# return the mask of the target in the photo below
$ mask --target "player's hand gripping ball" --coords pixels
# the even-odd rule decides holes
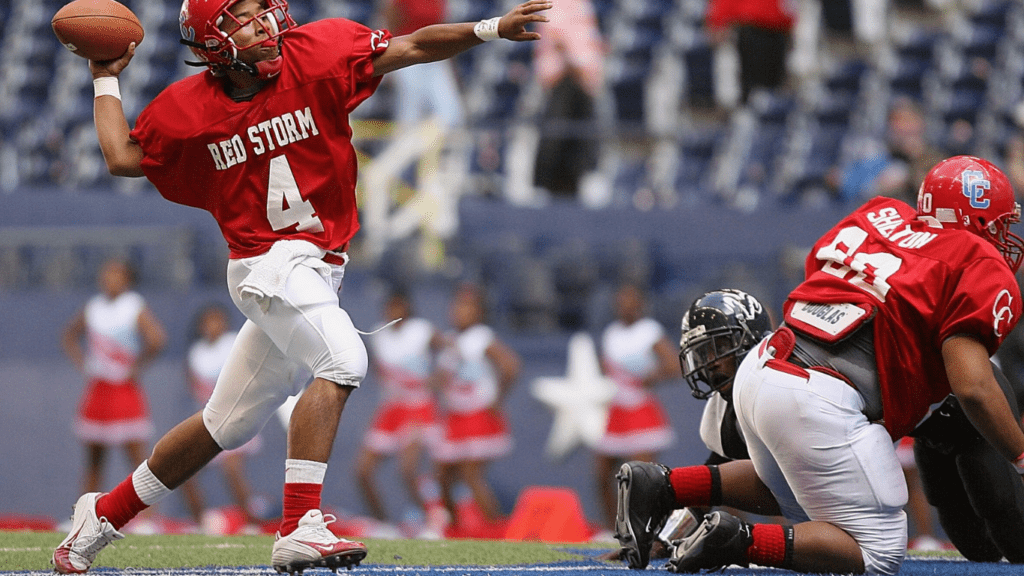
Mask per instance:
[[[51,22],[55,34],[62,44],[76,54],[90,60],[101,61],[114,59],[123,55],[131,42],[140,43],[145,35],[137,16],[127,7],[113,0],[74,0],[61,8],[54,16]]]

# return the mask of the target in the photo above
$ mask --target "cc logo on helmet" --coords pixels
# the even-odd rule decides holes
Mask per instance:
[[[1003,337],[1004,334],[1000,327],[1004,322],[1012,325],[1013,317],[1012,305],[1013,297],[1008,290],[1004,289],[997,296],[994,302],[992,311],[994,319],[993,328],[997,337]]]
[[[990,181],[984,178],[985,174],[977,170],[964,170],[961,175],[962,191],[963,195],[968,198],[971,207],[977,209],[987,209],[991,203],[989,199],[984,197],[985,194],[991,187]]]
[[[186,22],[191,18],[188,4],[188,0],[183,0],[179,15],[179,24],[181,37],[188,41],[195,41],[195,31],[193,27],[186,25]]]

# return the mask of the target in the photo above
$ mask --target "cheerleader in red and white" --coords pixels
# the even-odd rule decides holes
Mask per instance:
[[[385,321],[394,323],[373,334],[370,339],[370,356],[381,398],[380,404],[365,435],[357,466],[357,473],[364,498],[371,514],[380,521],[387,521],[387,512],[377,490],[374,475],[380,462],[389,457],[398,457],[400,473],[411,501],[423,512],[428,512],[420,490],[420,464],[424,450],[430,447],[437,437],[436,404],[428,381],[434,365],[433,355],[442,346],[442,338],[430,321],[414,317],[410,299],[403,291],[395,290],[386,300],[384,308]]]
[[[81,402],[74,428],[76,436],[86,445],[87,463],[83,484],[86,492],[95,492],[101,489],[103,468],[108,448],[123,445],[128,460],[134,468],[145,458],[146,444],[154,430],[139,379],[142,370],[164,347],[166,339],[164,328],[148,308],[143,297],[130,289],[134,282],[134,274],[128,263],[120,260],[111,260],[104,263],[98,276],[100,290],[68,324],[62,336],[62,345],[70,360],[87,377],[87,387]]]
[[[450,307],[451,324],[456,331],[449,346],[440,354],[438,376],[444,400],[443,432],[433,454],[438,464],[442,499],[451,517],[457,521],[456,506],[452,494],[455,483],[460,479],[467,484],[478,507],[488,521],[494,522],[501,517],[500,505],[486,478],[486,466],[492,461],[505,456],[511,451],[513,442],[506,420],[500,409],[501,404],[519,373],[521,361],[518,355],[497,337],[491,328],[483,324],[486,309],[483,292],[475,285],[463,285],[457,289]]]
[[[601,362],[606,375],[616,384],[616,393],[610,405],[608,423],[605,434],[594,448],[596,453],[595,476],[603,510],[610,524],[615,520],[616,502],[615,484],[608,481],[623,462],[633,460],[656,461],[658,452],[669,447],[674,440],[675,434],[665,413],[651,389],[655,384],[680,375],[677,353],[665,335],[663,327],[654,319],[643,317],[645,302],[644,293],[635,285],[624,285],[618,289],[615,298],[615,310],[616,320],[606,327],[601,338]]]

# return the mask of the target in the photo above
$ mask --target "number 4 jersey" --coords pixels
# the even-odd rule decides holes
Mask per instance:
[[[283,36],[283,67],[279,75],[247,102],[234,102],[225,92],[223,79],[208,71],[173,83],[141,112],[131,136],[143,149],[142,170],[163,196],[170,201],[207,210],[216,218],[234,259],[264,254],[276,240],[286,239],[306,240],[328,251],[344,244],[358,231],[355,192],[357,166],[348,114],[374,92],[382,78],[373,76],[372,58],[386,50],[390,35],[344,19],[328,19],[301,26]]]
[[[904,436],[925,414],[929,405],[942,400],[950,391],[940,348],[951,335],[966,334],[976,338],[993,354],[1016,323],[1021,313],[1020,291],[1011,270],[995,247],[972,232],[931,227],[926,221],[916,219],[916,211],[901,201],[876,197],[845,218],[821,238],[812,249],[806,263],[806,279],[790,295],[784,306],[786,323],[801,332],[827,342],[839,341],[868,319],[873,319],[874,340],[885,426],[895,439]]]

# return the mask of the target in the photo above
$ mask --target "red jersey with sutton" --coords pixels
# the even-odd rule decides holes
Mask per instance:
[[[929,405],[942,400],[951,391],[941,352],[942,342],[956,334],[969,334],[982,342],[991,356],[1018,321],[1021,314],[1020,290],[1011,270],[995,247],[969,231],[936,229],[916,218],[916,211],[901,201],[876,197],[844,219],[818,241],[806,261],[806,280],[791,293],[784,306],[787,317],[798,301],[817,303],[850,303],[875,308],[874,325],[875,348],[885,427],[895,439],[906,435],[926,413]]]
[[[163,91],[142,112],[131,135],[143,149],[142,170],[167,200],[209,211],[217,221],[235,259],[264,254],[274,242],[284,239],[305,240],[325,249],[336,249],[352,238],[358,228],[355,194],[357,166],[348,114],[374,92],[382,78],[373,76],[372,58],[386,50],[390,35],[344,19],[327,19],[298,27],[283,36],[283,66],[279,75],[247,102],[236,102],[227,96],[222,80],[208,71],[180,80]]]

